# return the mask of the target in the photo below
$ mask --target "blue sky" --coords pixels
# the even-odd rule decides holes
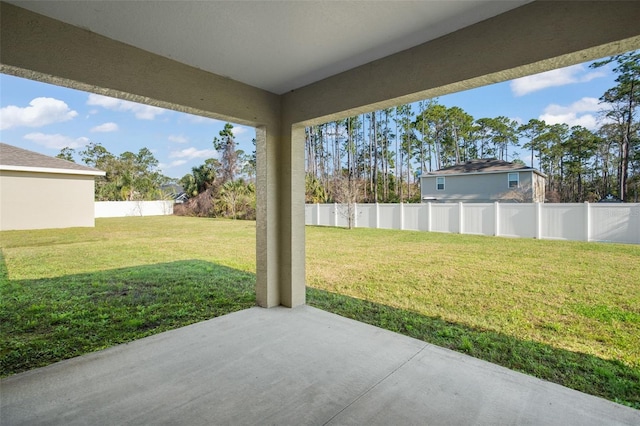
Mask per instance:
[[[212,144],[213,139],[224,126],[224,122],[129,102],[6,75],[0,73],[0,141],[55,157],[65,145],[80,151],[91,141],[100,143],[113,154],[118,155],[125,151],[137,152],[142,147],[150,148],[158,160],[163,174],[171,177],[180,178],[208,158],[217,156]],[[598,126],[599,97],[616,83],[610,66],[591,70],[586,63],[442,97],[438,101],[448,107],[459,106],[475,118],[505,116],[524,123],[533,118],[543,119],[549,124],[564,122],[571,126],[579,124],[592,130]],[[252,140],[255,134],[252,128],[234,124],[234,134],[239,147],[249,154],[253,149]],[[527,153],[520,149],[520,158],[529,163]]]

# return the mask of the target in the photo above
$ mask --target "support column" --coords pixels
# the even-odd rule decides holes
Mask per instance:
[[[304,127],[294,128],[289,127],[282,130],[263,127],[256,128],[257,172],[258,197],[257,202],[256,250],[257,271],[256,294],[258,305],[264,307],[283,306],[294,307],[305,303],[305,228],[304,191],[305,187],[304,170]]]
[[[276,237],[278,232],[277,213],[277,177],[276,172],[277,168],[273,166],[277,158],[277,140],[275,128],[256,127],[256,158],[257,162],[256,179],[257,188],[256,213],[256,300],[258,305],[262,307],[271,307],[280,305],[280,298],[278,272],[278,248],[279,238]]]
[[[305,271],[305,223],[304,219],[305,197],[305,180],[304,159],[305,135],[304,126],[292,126],[285,124],[281,132],[282,136],[278,144],[279,157],[269,165],[276,168],[278,176],[278,210],[276,218],[279,226],[278,239],[279,288],[280,304],[287,307],[293,307],[305,304],[306,300]]]

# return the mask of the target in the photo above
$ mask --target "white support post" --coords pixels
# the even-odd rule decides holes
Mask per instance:
[[[591,238],[590,231],[590,225],[591,217],[590,206],[589,202],[585,202],[584,205],[585,206],[584,211],[584,218],[585,222],[584,226],[585,242],[589,242]]]
[[[458,228],[459,234],[463,234],[464,232],[464,223],[463,208],[463,204],[462,202],[458,202]]]
[[[404,208],[404,204],[401,202],[399,206],[400,210],[400,230],[404,230],[405,226]]]
[[[431,232],[432,228],[432,209],[431,202],[428,202],[427,205],[427,232]]]
[[[380,219],[379,221],[380,214],[379,207],[379,203],[376,202],[375,205],[375,229],[378,229],[380,226]]]
[[[358,225],[357,221],[358,215],[358,207],[357,203],[353,203],[353,226],[355,229]]]
[[[495,218],[494,225],[494,236],[499,236],[500,234],[500,226],[499,203],[495,201],[494,206],[494,220]]]
[[[338,205],[339,204],[335,203],[334,204],[333,226],[337,227],[338,225]]]
[[[316,203],[316,220],[314,224],[316,226],[320,225],[320,203]]]
[[[535,235],[534,235],[536,239],[541,239],[541,232],[542,226],[541,222],[542,218],[542,205],[540,202],[536,202],[535,205]]]

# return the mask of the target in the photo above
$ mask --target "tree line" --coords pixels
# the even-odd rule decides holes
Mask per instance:
[[[419,175],[477,158],[494,158],[522,163],[539,169],[548,176],[546,200],[550,202],[572,202],[597,201],[610,194],[624,201],[637,201],[640,196],[640,122],[636,116],[640,97],[640,52],[635,51],[596,62],[591,66],[595,68],[612,63],[617,77],[615,86],[607,90],[600,98],[602,107],[600,125],[596,130],[562,124],[549,124],[534,118],[525,123],[519,123],[504,116],[476,119],[459,107],[446,107],[434,99],[377,111],[307,128],[305,142],[306,164],[306,201],[311,203],[322,202],[420,202]]]
[[[91,142],[78,154],[85,165],[107,172],[105,176],[95,177],[95,201],[121,201],[154,200],[166,198],[167,194],[162,189],[163,185],[171,183],[171,179],[163,175],[158,168],[158,161],[148,148],[142,148],[136,153],[128,151],[115,155],[110,152],[101,144],[97,142]],[[74,162],[75,150],[65,146],[56,157]]]
[[[85,165],[105,171],[107,175],[96,178],[95,193],[95,201],[136,201],[170,199],[176,195],[176,187],[180,186],[188,197],[187,201],[174,207],[174,213],[182,215],[255,219],[255,151],[249,155],[236,148],[232,124],[226,123],[223,130],[213,140],[213,146],[220,155],[220,159],[211,158],[205,160],[203,164],[192,168],[191,172],[179,179],[174,179],[163,175],[158,167],[159,162],[148,148],[142,148],[136,153],[126,151],[119,155],[114,155],[98,142],[91,142],[81,151],[77,153]],[[74,162],[76,151],[65,146],[56,157]]]
[[[256,169],[256,155],[255,150],[250,154],[246,154],[243,150],[237,149],[233,133],[233,125],[227,122],[224,127],[213,140],[213,146],[220,155],[220,159],[210,158],[200,165],[192,168],[192,172],[185,175],[179,181],[189,198],[183,205],[174,206],[174,213],[182,215],[213,217],[229,217],[235,219],[255,219],[256,209],[255,179]]]

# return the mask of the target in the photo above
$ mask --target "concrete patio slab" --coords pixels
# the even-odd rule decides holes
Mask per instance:
[[[501,367],[365,324],[350,320],[307,306],[297,308],[249,309],[10,377],[0,381],[0,425],[139,425],[143,424],[218,425],[272,424],[276,425],[327,424],[561,424],[591,425],[640,424],[640,411],[533,378]]]

